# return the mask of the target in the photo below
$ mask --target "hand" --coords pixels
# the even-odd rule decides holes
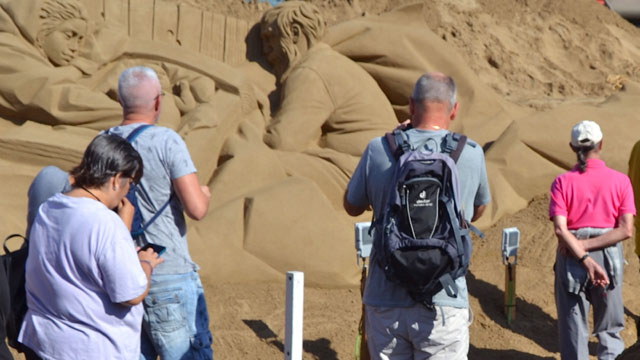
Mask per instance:
[[[590,278],[593,285],[597,287],[601,287],[605,288],[609,284],[609,280],[606,271],[596,262],[590,257],[588,257],[584,260],[583,265],[587,269]]]
[[[399,124],[398,125],[394,130],[403,130],[407,129],[410,125],[412,120],[408,119]]]
[[[194,109],[197,104],[195,99],[192,93],[190,88],[190,84],[185,80],[180,80],[174,86],[174,90],[178,95],[175,100],[176,105],[181,113],[181,114],[185,114]]]
[[[148,261],[151,265],[152,269],[156,267],[156,266],[164,261],[164,259],[158,256],[158,254],[151,248],[150,248],[145,251],[138,251],[138,256],[141,261],[143,260]],[[139,250],[139,248],[136,249]]]
[[[118,205],[117,204],[116,211],[121,218],[129,230],[131,231],[132,223],[135,211],[135,209],[128,199],[124,196]]]

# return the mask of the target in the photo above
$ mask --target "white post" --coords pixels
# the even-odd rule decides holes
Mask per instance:
[[[303,328],[303,316],[304,294],[304,273],[296,271],[287,272],[286,283],[286,307],[285,330],[285,345],[284,350],[285,360],[302,360]]]

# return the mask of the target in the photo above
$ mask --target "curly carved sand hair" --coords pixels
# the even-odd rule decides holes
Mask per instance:
[[[291,31],[292,26],[295,22],[300,25],[305,36],[311,45],[321,39],[324,35],[326,25],[324,20],[320,11],[316,6],[306,2],[300,1],[287,1],[265,12],[262,18],[261,23],[263,27],[275,23],[283,37],[292,38],[293,35]]]
[[[62,23],[68,20],[75,19],[80,19],[86,22],[89,20],[84,6],[76,0],[45,0],[38,15],[41,20],[41,25],[37,37],[41,38],[50,34]]]

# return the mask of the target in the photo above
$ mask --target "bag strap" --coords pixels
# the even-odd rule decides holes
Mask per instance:
[[[442,152],[446,153],[457,163],[458,160],[467,142],[467,136],[457,133],[449,132],[445,137],[441,146]]]
[[[126,138],[127,141],[131,143],[145,130],[152,126],[154,126],[150,124],[146,124],[139,126],[132,131]]]
[[[172,196],[170,196],[168,200],[164,204],[153,216],[150,220],[141,226],[140,230],[132,232],[132,237],[136,237],[143,234],[146,229],[155,221],[168,206],[170,203]]]
[[[13,234],[9,235],[4,239],[3,246],[4,253],[7,254],[11,253],[6,244],[7,244],[8,240],[13,239],[11,238],[19,237],[23,239],[23,243],[26,244],[28,244],[28,240],[25,236],[15,233],[17,234]]]
[[[404,130],[396,129],[389,133],[385,133],[385,138],[389,145],[392,155],[397,159],[404,153],[412,150],[412,147],[408,137]]]
[[[151,219],[141,226],[140,230],[132,232],[132,237],[136,237],[142,234],[161,214],[168,206],[170,203],[172,196],[169,197],[169,198],[157,212],[153,216]],[[132,144],[135,139],[145,130],[154,125],[151,124],[146,124],[139,126],[132,131],[126,138],[127,141]]]

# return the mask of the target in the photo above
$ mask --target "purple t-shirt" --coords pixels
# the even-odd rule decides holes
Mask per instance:
[[[607,167],[604,161],[597,159],[588,159],[586,173],[580,173],[577,167],[557,177],[552,184],[549,211],[550,219],[558,215],[566,217],[568,229],[573,230],[585,227],[604,228],[614,228],[617,224],[617,219],[624,214],[636,214],[633,189],[629,177],[624,174]]]
[[[130,233],[120,218],[100,202],[87,198],[77,198],[58,193],[42,205],[32,226],[26,270],[26,286],[28,310],[18,339],[44,358],[59,359],[77,358],[82,359],[138,359],[140,352],[140,335],[143,309],[141,304],[133,307],[118,304],[140,296],[146,289],[147,279],[140,264]]]

